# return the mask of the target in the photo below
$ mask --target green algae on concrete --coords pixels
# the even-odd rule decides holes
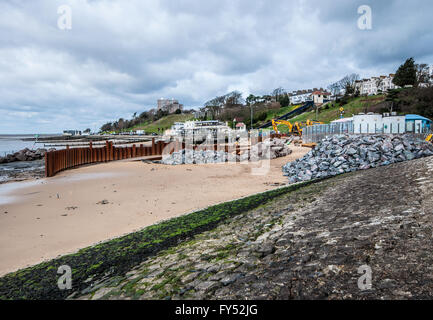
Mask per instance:
[[[161,251],[174,246],[202,232],[213,229],[220,223],[229,218],[258,207],[277,197],[318,181],[309,181],[272,190],[223,203],[150,226],[136,232],[80,250],[76,253],[67,255],[24,269],[6,275],[0,279],[0,299],[64,299],[74,292],[80,291],[107,278],[122,275],[133,267],[143,262],[146,258],[154,255]],[[72,290],[59,290],[57,283],[60,276],[57,271],[61,265],[69,265],[72,270]]]

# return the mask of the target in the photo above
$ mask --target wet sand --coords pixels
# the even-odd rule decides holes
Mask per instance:
[[[140,161],[120,161],[82,167],[62,172],[51,178],[4,184],[0,185],[0,275],[62,255],[74,252],[81,248],[129,233],[158,222],[212,205],[252,194],[269,190],[287,182],[281,171],[282,165],[301,157],[311,149],[291,146],[293,153],[289,156],[270,161],[269,170],[266,170],[266,164],[261,162],[254,164],[216,164],[169,166],[158,164],[147,164]],[[259,166],[265,167],[264,171],[256,171]]]

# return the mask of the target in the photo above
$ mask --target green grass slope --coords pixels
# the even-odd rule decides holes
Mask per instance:
[[[166,116],[154,122],[143,123],[135,126],[127,130],[144,130],[148,133],[158,133],[158,128],[161,128],[163,131],[170,128],[175,122],[182,122],[186,121],[193,120],[194,118],[193,114],[173,114]]]
[[[295,105],[293,106],[282,107],[277,109],[272,109],[266,110],[266,116],[265,120],[261,121],[258,121],[254,123],[254,128],[256,128],[270,121],[283,115],[288,113],[301,106],[303,105]]]
[[[315,110],[306,112],[291,119],[289,121],[293,122],[300,121],[313,120],[317,120],[325,123],[329,123],[332,121],[340,118],[340,107],[344,107],[344,118],[352,117],[352,115],[357,114],[361,112],[368,112],[369,108],[385,100],[385,95],[375,95],[377,96],[362,97],[354,98],[348,103],[344,105],[334,102],[320,109],[317,118]]]

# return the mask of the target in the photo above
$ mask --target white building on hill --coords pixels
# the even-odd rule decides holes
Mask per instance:
[[[388,76],[372,77],[368,79],[357,80],[355,83],[355,91],[359,91],[360,95],[375,95],[379,93],[386,92],[393,89],[400,88],[392,82],[394,78],[395,74],[389,74]]]
[[[331,93],[326,92],[323,88],[318,89],[314,88],[315,89],[301,90],[294,91],[291,93],[289,93],[290,102],[292,105],[303,104],[310,101],[314,101],[314,103],[319,104],[323,104],[325,100],[329,100],[331,97]]]
[[[228,125],[229,124],[216,120],[210,120],[206,121],[195,121],[177,122],[172,125],[171,129],[166,130],[164,134],[167,136],[180,136],[188,138],[192,138],[196,140],[203,140],[207,138],[211,138],[219,136],[225,136],[229,134],[232,130]]]
[[[314,91],[311,96],[313,101],[316,105],[320,105],[324,103],[325,101],[329,101],[332,95],[331,93],[324,91],[317,90],[319,91]]]
[[[308,101],[311,101],[311,93],[302,93],[304,94],[299,94],[291,96],[290,99],[290,103],[296,105],[296,104],[300,104],[304,103]]]

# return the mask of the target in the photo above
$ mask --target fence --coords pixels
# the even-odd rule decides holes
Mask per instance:
[[[338,123],[319,125],[310,126],[303,128],[302,133],[302,139],[304,143],[316,143],[320,141],[328,136],[347,133],[353,133],[354,129],[353,122],[341,122],[343,123]]]
[[[156,156],[161,155],[165,147],[168,143],[163,141],[157,141],[156,144],[154,139],[152,139],[152,146],[145,146],[141,144],[137,147],[135,144],[131,146],[121,147],[114,147],[112,142],[107,141],[105,147],[93,148],[91,141],[88,148],[70,148],[67,145],[66,149],[47,152],[45,155],[45,173],[46,177],[50,177],[63,170],[86,164],[105,162],[146,156]],[[180,149],[180,147],[176,142],[176,147]]]
[[[302,139],[304,143],[317,143],[329,136],[347,133],[354,134],[400,134],[392,131],[388,133],[383,130],[378,130],[376,127],[374,132],[360,132],[355,132],[353,122],[343,122],[341,123],[337,123],[321,125],[316,125],[303,128],[302,135]],[[422,129],[420,133],[415,133],[406,131],[404,134],[413,138],[414,139],[418,139],[425,140],[428,135],[433,132],[430,129],[426,128]]]

